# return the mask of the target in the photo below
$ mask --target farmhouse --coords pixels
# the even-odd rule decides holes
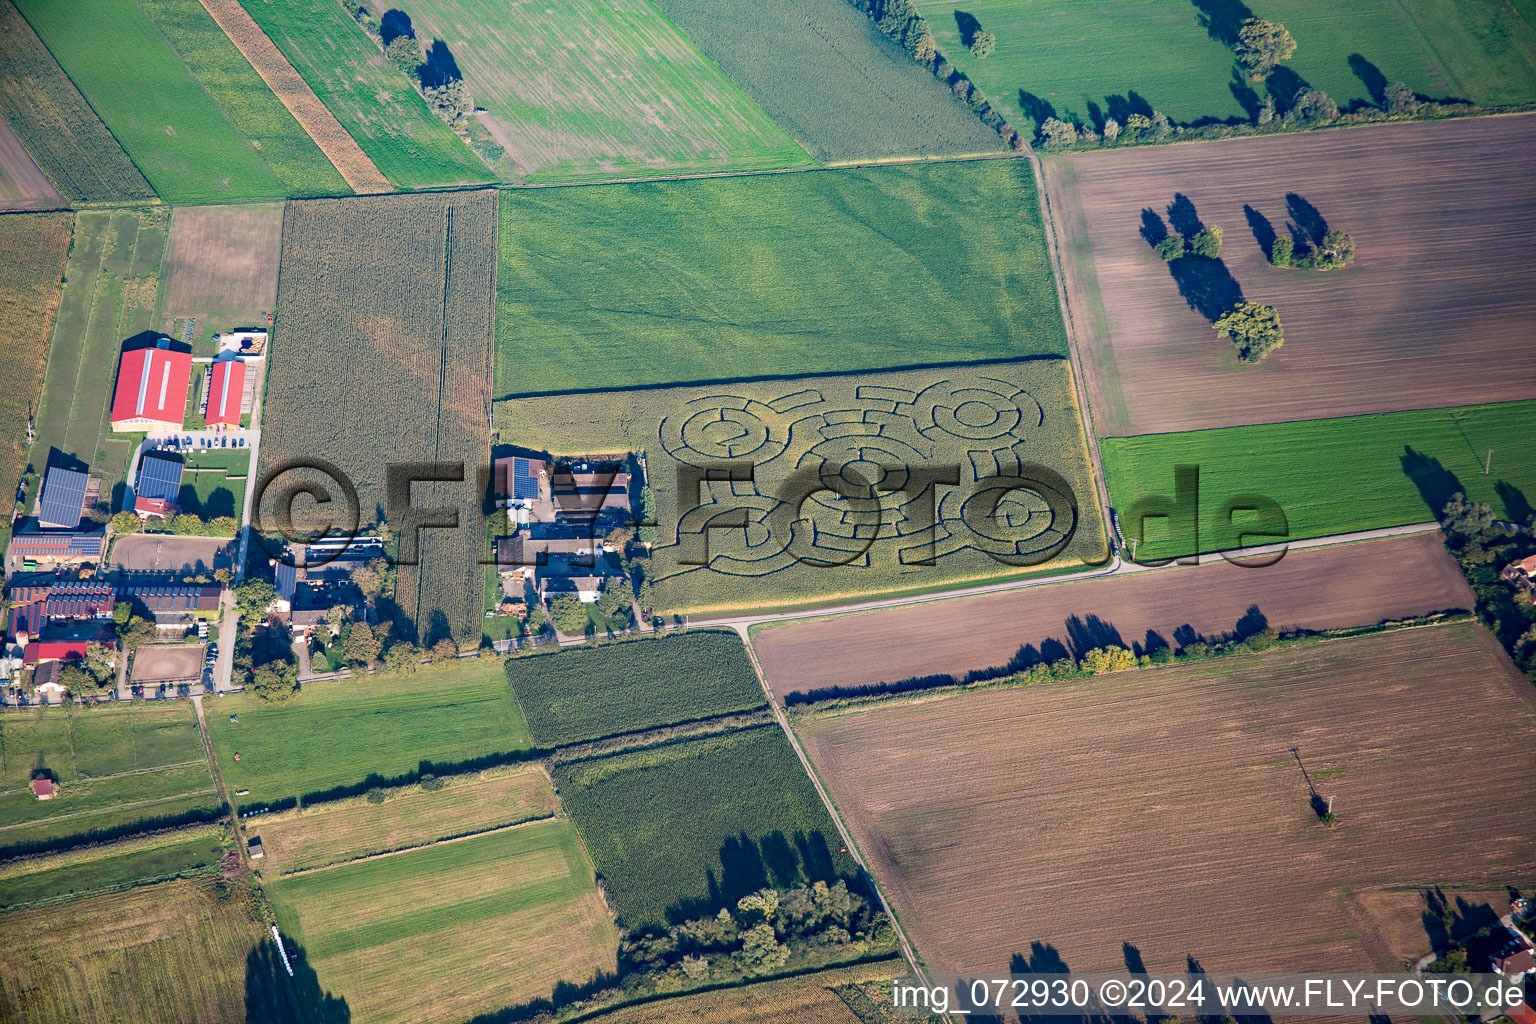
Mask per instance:
[[[1506,565],[1500,574],[1500,578],[1518,589],[1529,591],[1536,590],[1536,554],[1522,560]]]
[[[162,638],[176,638],[184,635],[194,627],[199,619],[210,619],[217,616],[223,587],[217,584],[183,584],[132,582],[119,588],[119,598],[132,602],[154,621]]]
[[[286,559],[274,562],[274,583],[278,598],[274,606],[280,615],[286,618],[295,637],[307,635],[326,621],[326,613],[333,607],[361,608],[367,603],[361,591],[351,580],[351,573],[385,556],[383,540],[376,536],[360,537],[289,545]]]
[[[1491,958],[1491,966],[1495,972],[1507,978],[1514,979],[1522,978],[1536,973],[1536,957],[1528,947]]]
[[[141,459],[135,483],[134,511],[144,520],[157,517],[168,518],[175,516],[179,510],[178,500],[183,473],[183,462],[178,458],[167,453],[146,452]]]
[[[242,410],[242,399],[246,376],[244,363],[238,358],[221,358],[213,363],[210,373],[205,421],[209,428],[220,429],[240,426]]]
[[[76,640],[43,640],[30,642],[25,646],[23,657],[24,664],[30,667],[51,662],[65,662],[79,660],[84,660],[90,640],[80,639]],[[116,649],[116,642],[109,639],[102,639],[103,645],[111,649]]]
[[[37,777],[32,782],[32,790],[36,799],[41,800],[50,800],[54,798],[57,787],[51,779],[44,777]]]
[[[37,519],[41,527],[52,529],[73,530],[78,527],[87,505],[91,481],[88,472],[60,467],[51,467],[47,470],[37,506]]]
[[[552,479],[552,498],[557,518],[567,522],[595,524],[599,520],[625,521],[629,518],[630,502],[628,493],[630,476],[622,462],[580,462],[557,468]]]
[[[160,338],[155,347],[125,351],[121,358],[111,415],[111,426],[114,431],[129,432],[167,430],[181,430],[183,423],[191,371],[191,352],[170,348],[170,339]]]

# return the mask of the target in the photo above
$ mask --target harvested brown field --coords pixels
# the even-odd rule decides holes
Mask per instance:
[[[392,192],[393,187],[289,62],[236,0],[202,0],[203,6],[355,192],[362,194]]]
[[[137,1024],[178,1024],[189,1021],[228,1021],[255,1020],[290,1019],[259,1016],[246,999],[273,995],[278,979],[255,967],[265,931],[241,891],[220,900],[214,893],[212,879],[173,881],[49,907],[6,914],[0,921],[7,938],[0,956],[0,1018],[15,1024],[41,1024],[133,1021]]]
[[[1403,124],[1069,156],[1046,161],[1047,184],[1099,435],[1125,435],[1536,398],[1536,348],[1528,344],[1536,311],[1530,276],[1536,247],[1536,114],[1419,124]],[[1354,236],[1358,258],[1345,270],[1328,273],[1270,268],[1260,236],[1286,236],[1288,223],[1320,221]],[[1161,261],[1140,233],[1145,210],[1163,219],[1178,194],[1188,198],[1199,221],[1226,231],[1221,261]],[[1238,363],[1233,346],[1211,328],[1211,321],[1240,297],[1276,306],[1285,328],[1285,346],[1256,366]]]
[[[1472,609],[1475,598],[1435,532],[1291,553],[1271,567],[1247,570],[1217,559],[1197,567],[1177,567],[775,627],[758,634],[752,643],[777,696],[835,686],[861,686],[939,674],[957,675],[1007,665],[1027,645],[1050,660],[1110,644],[1147,649],[1150,631],[1177,647],[1190,632],[1213,638],[1241,630],[1249,633],[1264,626],[1321,630],[1365,625],[1453,609]],[[1263,622],[1249,611],[1256,606]]]
[[[59,194],[27,152],[8,123],[0,119],[0,211],[33,211],[58,209],[65,205]]]
[[[478,643],[482,630],[484,568],[478,562],[484,542],[476,474],[489,471],[492,317],[496,264],[496,192],[480,191],[289,202],[286,209],[276,320],[269,353],[258,480],[298,463],[326,460],[349,478],[357,493],[356,515],[364,527],[378,524],[396,502],[387,491],[389,465],[463,464],[463,482],[417,483],[408,496],[414,509],[458,509],[459,528],[420,530],[419,564],[400,564],[392,597],[428,644],[451,634],[460,643]],[[259,506],[263,524],[278,523],[277,493],[312,481],[334,493],[337,485],[320,474],[293,470],[286,473]],[[335,509],[297,502],[296,527],[349,526]],[[413,543],[417,533],[397,520],[398,535]]]
[[[172,216],[166,300],[162,313],[168,318],[228,311],[273,310],[276,300],[278,269],[282,238],[283,206],[277,203],[233,206],[177,207]]]
[[[417,785],[386,791],[382,804],[369,803],[365,798],[353,798],[263,817],[259,825],[265,851],[264,872],[286,874],[412,847],[554,815],[559,804],[547,773],[539,766],[524,766],[509,770],[494,770],[475,776],[446,780],[443,789],[430,790]]]
[[[188,574],[204,573],[211,576],[217,568],[233,568],[233,541],[221,538],[185,537],[166,534],[137,534],[116,537],[109,560],[112,568],[125,572],[177,573]]]
[[[1528,887],[1536,878],[1536,844],[1526,798],[1536,759],[1536,693],[1482,626],[1463,621],[1168,668],[1133,670],[1059,685],[967,693],[803,719],[797,731],[922,957],[936,970],[995,972],[1015,957],[1046,961],[1045,943],[1073,970],[1123,969],[1126,943],[1138,948],[1151,971],[1181,969],[1188,954],[1213,971],[1398,969],[1390,953],[1361,933],[1347,906],[1350,893],[1386,887]],[[1333,800],[1337,824],[1325,828],[1312,807],[1308,777],[1318,796]]]

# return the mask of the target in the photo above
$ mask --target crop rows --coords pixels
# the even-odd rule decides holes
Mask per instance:
[[[460,643],[479,641],[484,581],[480,558],[480,498],[474,482],[490,460],[491,309],[495,269],[496,195],[491,192],[291,202],[285,217],[277,316],[268,373],[261,475],[282,469],[294,461],[324,459],[340,469],[357,489],[361,522],[374,525],[389,517],[388,466],[437,462],[463,466],[464,483],[416,485],[409,498],[416,508],[450,507],[460,511],[460,528],[421,530],[419,565],[400,565],[394,598],[425,643],[451,636]],[[405,530],[407,545],[415,540],[415,531]]]
[[[562,800],[609,890],[610,901],[621,923],[632,928],[710,914],[756,889],[852,874],[853,860],[839,851],[832,823],[786,739],[775,726],[764,727],[560,766],[555,774]]]
[[[733,633],[701,632],[508,660],[506,673],[523,708],[535,745],[547,747],[709,717],[762,706],[765,698],[741,643]]]

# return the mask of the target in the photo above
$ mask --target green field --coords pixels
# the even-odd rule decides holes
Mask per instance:
[[[25,709],[4,712],[0,720],[0,851],[25,843],[56,839],[219,807],[219,803],[190,706],[178,703],[168,707],[129,705],[74,709]],[[52,801],[36,801],[29,784],[39,771],[49,773],[60,786]]]
[[[88,465],[103,477],[103,501],[112,496],[113,487],[123,481],[138,435],[113,435],[109,424],[112,392],[123,341],[151,328],[164,271],[168,213],[158,209],[150,212],[78,213],[73,242],[66,265],[65,282],[54,327],[30,460],[39,470],[47,463],[51,449]],[[35,484],[28,500],[36,496]]]
[[[916,64],[863,13],[849,5],[811,0],[779,0],[773,3],[753,3],[748,0],[657,0],[655,4],[820,161],[837,163],[880,158],[948,156],[1003,152],[1002,140],[925,68]]]
[[[100,847],[15,862],[0,867],[0,910],[91,892],[127,887],[170,877],[195,875],[219,863],[228,848],[227,831],[221,826],[202,826],[153,835]]]
[[[433,114],[405,75],[386,61],[380,49],[351,17],[346,7],[331,0],[245,0],[246,10],[384,175],[401,189],[492,181],[493,176],[473,151]]]
[[[466,839],[286,877],[267,883],[279,926],[313,966],[322,985],[346,999],[354,1021],[463,1020],[549,995],[559,981],[581,984],[600,971],[613,971],[617,937],[596,888],[592,868],[569,821],[553,818]]]
[[[1172,495],[1175,464],[1199,466],[1199,542],[1192,545],[1186,528],[1175,538],[1159,520],[1150,520],[1138,558],[1158,558],[1234,547],[1233,538],[1218,533],[1223,505],[1240,495],[1260,495],[1278,502],[1288,520],[1290,538],[1298,539],[1430,521],[1437,516],[1451,494],[1460,490],[1474,500],[1487,502],[1501,518],[1523,524],[1531,514],[1536,483],[1536,401],[1454,408],[1100,440],[1109,492],[1128,537],[1136,533],[1126,514],[1142,495]],[[1491,474],[1482,473],[1491,448]]]
[[[440,39],[456,61],[477,104],[487,110],[478,117],[505,150],[517,176],[537,181],[640,177],[658,174],[809,165],[811,158],[750,99],[645,0],[569,0],[557,5],[513,5],[497,0],[419,0],[409,8],[418,38],[426,44]]]
[[[657,609],[672,614],[773,607],[927,589],[1102,561],[1108,552],[1068,362],[1039,359],[957,368],[767,381],[589,395],[514,399],[497,403],[494,420],[502,440],[553,452],[645,451],[659,539],[645,565]],[[953,486],[919,487],[887,466],[923,468],[950,473]],[[702,484],[688,473],[721,463],[753,482]],[[999,477],[1020,479],[1039,465],[1061,476],[1057,482],[1034,476],[1035,488],[987,482]],[[795,499],[817,481],[825,485],[797,508]]]
[[[1043,235],[1034,178],[1026,161],[1002,160],[614,186],[503,192],[498,241],[496,395],[852,370],[1066,353],[1066,342]]]
[[[325,158],[196,0],[149,0],[149,6],[98,0],[61,5],[43,0],[19,0],[21,10],[163,199],[172,202],[213,202],[349,191]]]
[[[556,778],[561,797],[610,892],[610,902],[621,922],[632,928],[668,922],[670,914],[699,917],[766,885],[784,886],[854,871],[852,859],[841,851],[836,832],[808,777],[778,727],[764,727],[557,767]]]
[[[250,453],[248,449],[227,450],[219,449],[192,453],[186,456],[182,484],[177,500],[184,512],[197,515],[205,521],[221,516],[241,517],[249,466]]]
[[[0,0],[0,34],[7,42],[0,50],[0,116],[11,126],[31,156],[65,199],[81,202],[108,202],[127,203],[153,201],[156,196],[147,181],[10,0]]]
[[[425,667],[412,675],[310,683],[286,703],[273,704],[246,693],[222,698],[208,710],[207,721],[221,770],[231,791],[251,790],[237,801],[249,805],[361,784],[373,777],[388,779],[416,772],[425,760],[444,765],[528,748],[528,729],[499,662],[469,660]]]
[[[730,632],[698,632],[507,660],[507,675],[524,710],[534,742],[543,748],[761,707],[765,697],[739,638]]]
[[[1124,0],[1092,7],[1064,0],[918,0],[942,52],[977,84],[1010,120],[1026,127],[1032,118],[1073,116],[1085,123],[1156,109],[1178,122],[1248,117],[1231,87],[1246,88],[1234,75],[1231,50],[1199,21],[1202,6],[1230,11],[1238,23],[1249,14],[1284,23],[1299,45],[1287,68],[1272,79],[1283,105],[1302,81],[1327,93],[1343,108],[1352,100],[1379,101],[1355,71],[1351,57],[1375,67],[1387,82],[1403,81],[1420,94],[1438,98],[1457,97],[1488,105],[1536,102],[1536,31],[1501,0],[1371,0],[1364,4],[1328,5],[1302,0],[1256,0],[1252,4],[1190,4],[1177,0]],[[962,40],[961,23],[973,20],[996,37],[996,51],[984,61],[973,57]],[[1216,22],[1218,33],[1231,18]]]

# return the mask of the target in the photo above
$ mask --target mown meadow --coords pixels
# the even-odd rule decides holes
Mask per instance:
[[[662,383],[859,370],[1037,355],[1066,355],[1066,343],[1031,168],[1023,160],[999,160],[503,193],[498,240],[496,396],[570,390],[602,390]]]
[[[207,713],[208,726],[223,776],[238,804],[259,804],[349,788],[360,792],[377,782],[415,775],[429,761],[444,775],[446,766],[520,752],[529,746],[526,724],[499,662],[469,660],[429,666],[411,675],[313,682],[282,704],[271,704],[250,693],[224,697]]]
[[[551,747],[765,706],[765,697],[739,638],[733,633],[703,631],[510,659],[506,662],[506,674],[524,710],[534,742],[541,747]]]
[[[763,726],[732,733],[558,766],[555,775],[561,798],[608,889],[610,903],[621,923],[632,928],[707,915],[758,889],[853,874],[855,863],[841,848],[833,824],[783,733],[776,726]]]
[[[103,846],[25,859],[0,865],[0,909],[13,909],[100,891],[127,888],[179,876],[202,874],[217,866],[230,846],[227,827],[220,825],[203,825],[142,836]]]
[[[300,948],[323,986],[346,1000],[354,1020],[384,1022],[471,1018],[549,996],[559,982],[580,984],[614,969],[617,936],[598,892],[591,864],[569,822],[558,817],[468,838],[285,877],[268,883],[279,927]]]
[[[1536,401],[1419,411],[1100,440],[1100,449],[1110,494],[1128,537],[1136,534],[1126,515],[1144,495],[1174,496],[1175,465],[1199,467],[1199,537],[1196,543],[1182,526],[1175,536],[1166,521],[1150,519],[1138,558],[1162,558],[1237,546],[1217,525],[1223,507],[1251,494],[1274,500],[1284,513],[1290,538],[1297,539],[1424,522],[1436,518],[1452,494],[1462,491],[1472,500],[1487,502],[1499,518],[1523,525],[1532,515],[1536,484]],[[1239,511],[1235,524],[1258,523],[1257,517]],[[1254,537],[1249,543],[1268,543],[1275,539]]]

